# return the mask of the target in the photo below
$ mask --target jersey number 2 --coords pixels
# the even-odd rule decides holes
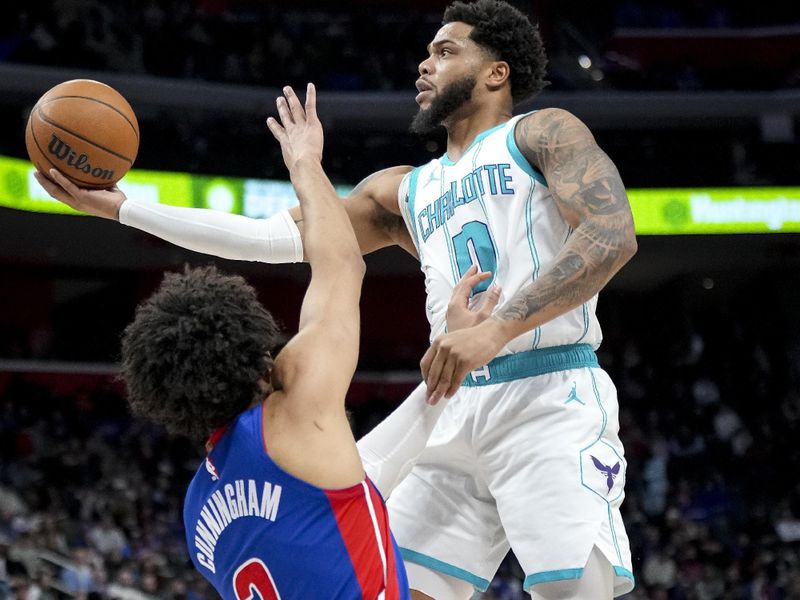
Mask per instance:
[[[480,221],[472,221],[463,225],[461,233],[453,236],[452,240],[459,272],[459,277],[463,277],[467,270],[474,264],[482,271],[488,271],[492,272],[492,277],[479,283],[473,290],[471,296],[486,291],[494,280],[497,267],[496,250],[487,225]]]
[[[265,564],[260,560],[256,558],[251,558],[240,566],[236,571],[233,577],[233,584],[235,595],[238,600],[280,600],[280,595],[269,571]]]

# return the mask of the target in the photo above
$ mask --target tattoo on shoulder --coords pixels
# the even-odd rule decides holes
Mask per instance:
[[[528,117],[520,122],[516,138],[521,151],[526,158],[542,170],[554,196],[554,200],[566,211],[584,216],[607,215],[630,210],[622,181],[614,164],[596,143],[589,129],[578,119],[566,111],[548,109],[535,119]]]

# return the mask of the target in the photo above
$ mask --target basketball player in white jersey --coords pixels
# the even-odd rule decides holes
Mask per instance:
[[[393,492],[389,504],[394,531],[406,563],[414,599],[469,599],[473,588],[486,589],[502,558],[512,548],[526,574],[524,585],[535,599],[602,599],[624,594],[634,587],[630,551],[621,515],[626,465],[619,437],[616,390],[594,355],[602,336],[595,314],[597,294],[637,250],[632,216],[620,175],[583,123],[565,110],[547,109],[512,117],[512,107],[543,89],[545,59],[538,29],[521,13],[501,0],[479,0],[468,4],[456,2],[445,11],[443,25],[429,45],[417,81],[419,111],[411,128],[422,133],[443,124],[448,134],[447,153],[423,166],[387,168],[364,179],[344,201],[363,253],[396,244],[419,258],[426,280],[432,345],[421,362],[431,401],[452,396],[415,467]],[[134,203],[116,189],[104,192],[77,190],[55,174],[63,189],[42,181],[53,196],[84,212],[115,219],[191,249],[228,258],[276,263],[301,261],[303,221],[298,207],[262,221],[207,211]],[[502,297],[491,319],[448,333],[445,316],[452,288],[473,265],[494,275],[475,289],[475,302],[493,286],[502,286]],[[286,87],[277,107],[282,118],[299,99]]]

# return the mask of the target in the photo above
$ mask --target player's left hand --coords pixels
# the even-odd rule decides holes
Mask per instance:
[[[106,189],[98,190],[79,188],[55,169],[49,169],[48,177],[38,171],[34,173],[35,179],[51,197],[69,206],[75,210],[99,217],[118,220],[120,208],[126,200],[125,194],[116,186]]]
[[[495,357],[507,341],[501,331],[499,322],[490,318],[475,326],[448,333],[436,338],[421,360],[421,370],[427,386],[428,403],[435,404],[443,397],[451,397],[458,389],[466,376],[473,370],[486,364]]]

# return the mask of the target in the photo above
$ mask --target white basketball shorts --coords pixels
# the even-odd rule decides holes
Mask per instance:
[[[615,596],[629,592],[634,585],[629,544],[620,513],[624,495],[626,464],[618,432],[618,403],[615,387],[587,344],[542,349],[500,357],[472,373],[442,414],[421,457],[407,478],[393,492],[388,503],[392,528],[405,560],[469,582],[477,589],[485,591],[510,546],[525,572],[525,590],[542,583],[578,579],[594,546],[598,546],[615,570]]]

